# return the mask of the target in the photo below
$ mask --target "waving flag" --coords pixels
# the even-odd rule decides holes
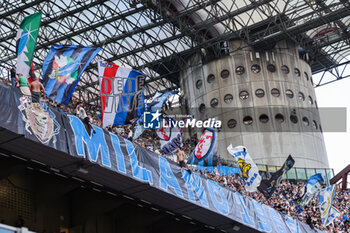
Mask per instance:
[[[249,192],[255,192],[260,184],[261,180],[261,175],[260,177],[258,168],[249,155],[246,147],[242,146],[238,146],[234,148],[233,148],[231,143],[227,149],[234,159],[238,164],[239,165],[241,174],[244,181],[245,189]]]
[[[171,155],[171,153],[175,152],[178,148],[182,146],[182,137],[181,139],[182,131],[177,127],[172,127],[171,125],[171,121],[175,121],[171,118],[166,118],[168,119],[164,119],[164,123],[161,127],[160,129],[156,129],[157,136],[159,137],[161,144],[161,153],[164,155]]]
[[[319,173],[316,174],[310,177],[304,186],[302,190],[302,195],[296,200],[296,204],[300,207],[299,208],[298,212],[300,212],[309,202],[313,197],[315,195],[320,191],[324,182],[324,181],[321,174]]]
[[[178,91],[174,92],[169,92],[163,93],[157,92],[152,98],[151,103],[147,106],[148,110],[152,112],[156,112],[156,111],[161,109],[163,105],[168,99],[169,97],[178,93]]]
[[[99,79],[101,94],[102,115],[103,121],[103,127],[110,125],[124,125],[130,123],[133,119],[138,118],[143,114],[145,108],[144,99],[144,85],[146,76],[139,72],[130,68],[122,67],[115,64],[103,61],[99,61],[98,65],[99,75]]]
[[[193,164],[203,166],[216,166],[218,161],[216,154],[217,154],[218,145],[217,138],[217,134],[215,130],[210,128],[206,128],[203,133],[198,143],[193,151],[188,158],[187,161],[188,164]]]
[[[32,65],[33,57],[37,39],[39,30],[42,13],[40,12],[28,16],[23,19],[20,25],[20,27],[17,33],[16,42],[17,64],[16,72],[22,75],[27,78],[30,78],[34,72]]]
[[[326,222],[325,226],[327,226],[332,223],[333,223],[334,219],[337,218],[341,217],[342,215],[339,209],[332,205],[330,212],[328,216],[327,222]]]
[[[295,162],[291,155],[289,155],[287,159],[283,165],[281,169],[280,169],[274,173],[273,173],[269,179],[262,179],[262,180],[258,189],[265,197],[267,199],[269,199],[272,195],[276,189],[279,185],[282,178],[284,174],[290,170],[293,166]]]
[[[43,76],[46,96],[51,100],[55,101],[55,102],[67,104],[69,100],[72,95],[74,90],[78,83],[82,74],[86,68],[92,60],[97,54],[101,48],[84,47],[82,46],[70,45],[61,46],[63,45],[56,45],[51,48],[48,54],[43,63]]]
[[[143,125],[139,124],[138,123],[135,127],[135,131],[133,136],[133,140],[137,139],[140,135],[141,136],[144,130],[144,129]]]
[[[331,210],[332,204],[334,199],[336,188],[336,186],[335,185],[331,185],[321,190],[318,197],[320,213],[321,217],[322,224],[325,226],[327,224],[329,215]]]

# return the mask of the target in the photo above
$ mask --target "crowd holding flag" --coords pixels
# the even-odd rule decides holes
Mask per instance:
[[[132,68],[123,67],[109,62],[99,61],[98,63],[99,77],[99,81],[101,93],[101,100],[103,127],[110,125],[124,125],[130,123],[133,119],[138,118],[142,115],[145,109],[144,92],[144,87],[146,76],[140,72],[132,69]]]
[[[23,19],[18,30],[16,40],[16,46],[17,62],[16,73],[21,74],[31,82],[35,77],[34,72],[33,61],[33,57],[40,26],[42,14],[43,13],[39,12],[28,16]]]
[[[321,190],[318,196],[319,205],[321,220],[323,225],[326,225],[331,209],[335,195],[336,190],[336,186],[335,185],[331,185]]]
[[[304,208],[317,193],[321,191],[322,186],[324,182],[324,181],[321,174],[319,173],[316,174],[310,177],[303,187],[302,190],[301,196],[296,200],[296,203],[299,207],[299,212]]]
[[[232,144],[230,144],[227,149],[239,166],[241,175],[244,181],[244,185],[246,190],[249,192],[255,192],[259,186],[261,181],[261,177],[259,174],[259,170],[255,163],[253,161],[248,152],[246,147],[242,146],[238,146],[233,148]]]
[[[206,128],[203,133],[198,143],[195,148],[192,152],[187,159],[187,163],[190,164],[204,166],[216,166],[218,161],[217,155],[218,146],[217,137],[217,133],[215,129],[210,128]]]
[[[269,179],[262,179],[262,180],[258,189],[265,197],[267,199],[269,199],[272,195],[276,189],[279,185],[282,179],[283,175],[289,171],[294,165],[295,162],[291,155],[289,155],[287,159],[283,165],[281,169],[280,169],[274,173],[273,173]]]
[[[96,48],[73,45],[58,45],[51,47],[49,52],[43,63],[43,77],[46,95],[50,100],[60,103],[67,104],[74,91],[74,90],[78,83],[82,74],[88,65],[101,49],[102,48]]]

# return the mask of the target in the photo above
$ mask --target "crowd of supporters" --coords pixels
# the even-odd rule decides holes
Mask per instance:
[[[221,175],[215,168],[213,172],[209,172],[200,170],[194,166],[187,166],[192,172],[196,172],[231,189],[236,192],[246,195],[283,213],[306,223],[314,228],[327,232],[350,232],[350,223],[348,218],[350,206],[350,191],[345,191],[337,190],[334,205],[339,209],[342,214],[342,218],[335,219],[334,223],[324,227],[321,222],[320,213],[316,197],[314,197],[301,213],[298,213],[298,208],[295,204],[295,200],[300,196],[301,190],[304,184],[299,182],[293,183],[287,180],[282,182],[270,199],[266,200],[262,193],[256,192],[252,193],[245,191],[242,178],[238,174],[234,175]],[[133,140],[135,131],[134,124],[120,126],[107,126],[105,129],[148,149],[149,150],[161,155],[161,144],[155,131],[146,129],[137,139]],[[102,122],[100,112],[97,112],[92,106],[84,105],[78,101],[74,96],[68,105],[58,104],[47,99],[42,99],[47,103],[68,113],[73,114],[79,117],[84,121],[102,128]],[[198,142],[198,138],[193,136],[184,140],[183,145],[181,149],[187,156],[193,151]],[[177,162],[176,152],[171,156],[166,156],[167,158]]]
[[[214,168],[215,172],[209,172],[200,170],[193,166],[189,166],[193,171],[203,175],[208,178],[221,184],[222,185],[242,194],[250,197],[279,211],[284,214],[292,217],[310,225],[311,228],[321,230],[325,232],[333,233],[350,232],[349,212],[350,208],[350,191],[348,190],[343,191],[337,188],[334,204],[342,213],[342,217],[334,220],[333,224],[324,227],[321,222],[320,211],[318,206],[317,195],[316,195],[299,215],[298,208],[294,201],[301,195],[301,193],[304,183],[298,182],[291,182],[288,180],[283,180],[270,199],[266,200],[262,193],[257,191],[252,193],[245,191],[242,178],[238,174],[234,175],[220,175],[218,171]]]

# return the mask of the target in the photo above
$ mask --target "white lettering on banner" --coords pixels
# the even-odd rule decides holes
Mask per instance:
[[[105,105],[104,113],[118,113],[124,111],[132,111],[143,108],[142,101],[142,93],[144,82],[145,77],[141,75],[135,78],[117,77],[111,79],[103,77],[101,83],[101,91],[100,95]]]
[[[75,156],[87,158],[93,163],[99,164],[120,174],[134,178],[155,188],[176,196],[181,199],[195,203],[198,205],[225,215],[233,220],[250,227],[257,228],[262,231],[275,233],[286,232],[294,232],[307,233],[309,229],[306,224],[299,222],[293,222],[293,220],[283,217],[280,213],[269,207],[256,202],[248,197],[244,197],[238,193],[233,192],[217,183],[195,174],[191,174],[164,158],[163,157],[155,156],[133,144],[129,141],[110,134],[95,126],[96,135],[89,136],[85,128],[80,119],[74,116],[69,116],[71,128],[75,137],[71,143],[75,149]],[[247,154],[242,151],[238,151],[235,156],[247,157]],[[128,167],[124,161],[128,161]],[[299,228],[299,224],[304,226]],[[147,156],[146,159],[141,156]]]

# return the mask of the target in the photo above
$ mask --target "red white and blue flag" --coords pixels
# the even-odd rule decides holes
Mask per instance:
[[[146,77],[144,74],[131,68],[122,67],[113,63],[102,61],[98,61],[99,80],[100,90],[103,127],[111,125],[123,125],[131,123],[132,119],[139,118],[143,113],[145,108],[144,95],[144,85]]]
[[[190,155],[187,160],[187,164],[192,164],[204,166],[216,166],[217,164],[217,155],[216,157],[218,145],[217,144],[217,134],[215,130],[216,129],[206,128],[203,133],[199,141],[194,150]]]

